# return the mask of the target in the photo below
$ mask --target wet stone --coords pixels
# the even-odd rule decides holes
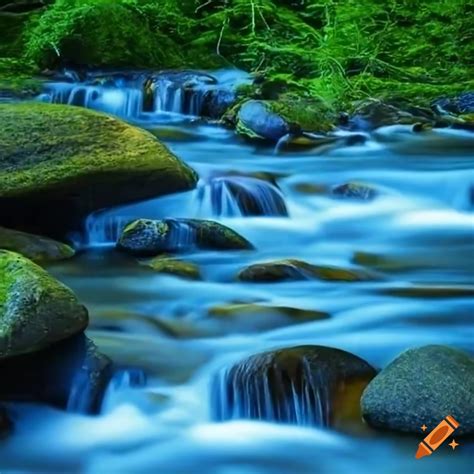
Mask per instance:
[[[212,393],[213,417],[218,420],[246,418],[303,425],[327,426],[342,427],[360,423],[360,394],[376,373],[375,369],[362,359],[352,354],[338,349],[321,346],[299,346],[254,355],[219,373],[214,379]]]
[[[152,256],[168,252],[174,253],[198,249],[223,250],[240,250],[253,249],[252,244],[239,234],[228,227],[213,221],[193,219],[171,219],[159,220],[139,219],[127,225],[123,231],[117,243],[117,249],[138,256]]]
[[[309,279],[317,279],[329,281],[338,281],[351,282],[372,280],[376,278],[375,274],[368,271],[357,269],[347,269],[331,266],[313,265],[303,261],[294,259],[286,259],[277,261],[255,264],[241,270],[237,277],[240,281],[269,283],[272,282],[293,281]]]
[[[370,201],[376,198],[378,193],[373,187],[360,183],[350,182],[344,184],[338,185],[332,188],[331,194],[336,198],[341,199],[349,199],[363,201]]]
[[[92,341],[82,334],[56,344],[32,355],[28,354],[0,361],[0,379],[4,381],[0,386],[0,400],[34,402],[46,403],[70,411],[80,413],[95,413],[99,411],[103,395],[112,374],[112,362],[104,355],[100,353]]]
[[[365,389],[361,401],[362,412],[365,419],[371,426],[378,428],[421,434],[420,427],[425,424],[431,431],[445,416],[452,415],[460,424],[456,434],[474,434],[474,357],[464,352],[447,346],[431,345],[405,351],[378,374]]]

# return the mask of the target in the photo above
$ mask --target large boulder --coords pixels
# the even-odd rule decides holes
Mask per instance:
[[[0,225],[51,235],[63,235],[65,231],[79,225],[81,218],[94,210],[136,200],[144,199],[193,188],[198,180],[195,172],[176,157],[149,133],[108,116],[89,110],[71,106],[36,103],[0,104],[0,189]]]
[[[136,256],[151,256],[169,252],[189,251],[195,248],[218,250],[238,250],[253,249],[252,244],[233,230],[223,225],[213,221],[192,219],[170,219],[160,220],[138,219],[125,227],[117,243],[118,249]]]
[[[447,346],[431,345],[408,350],[393,361],[374,378],[364,391],[361,401],[362,413],[367,422],[373,427],[406,432],[420,433],[420,427],[426,425],[431,431],[446,415],[451,415],[461,424],[455,433],[474,434],[474,358],[468,354]]]
[[[215,378],[213,388],[213,401],[214,417],[219,420],[242,418],[258,419],[304,425],[331,426],[341,426],[360,422],[360,395],[367,384],[376,374],[375,369],[362,359],[350,353],[338,349],[321,346],[298,346],[254,355],[238,363],[221,373]]]
[[[75,252],[71,247],[63,243],[44,237],[19,231],[17,231],[0,227],[0,249],[8,250],[19,253],[37,263],[42,263],[66,259],[74,256]]]
[[[69,337],[84,330],[88,323],[88,313],[84,306],[80,304],[71,290],[59,282],[38,266],[29,260],[18,254],[0,249],[0,360],[23,354],[37,351]]]

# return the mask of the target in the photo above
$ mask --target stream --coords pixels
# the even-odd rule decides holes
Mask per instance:
[[[472,472],[473,441],[462,441],[455,453],[446,445],[434,456],[418,461],[413,457],[421,437],[396,435],[364,428],[355,434],[320,428],[239,419],[217,422],[213,380],[235,361],[269,349],[313,343],[348,350],[380,370],[406,348],[430,344],[447,344],[473,353],[474,238],[474,134],[460,130],[442,129],[416,134],[407,126],[391,126],[364,134],[364,140],[295,151],[247,143],[229,130],[196,117],[201,111],[205,91],[216,84],[196,87],[188,96],[178,80],[166,76],[155,100],[146,110],[137,79],[115,78],[112,84],[92,83],[74,77],[49,84],[40,100],[81,105],[114,114],[152,132],[179,157],[195,169],[201,178],[196,190],[95,212],[85,220],[83,232],[70,236],[79,252],[74,259],[49,265],[48,271],[71,288],[90,311],[89,337],[119,367],[109,385],[98,416],[87,416],[35,405],[9,404],[15,416],[15,434],[0,446],[0,470],[95,473],[130,472],[248,474],[381,472],[385,473]],[[234,229],[255,245],[256,251],[195,251],[182,257],[200,266],[202,282],[152,272],[114,250],[114,243],[125,224],[136,218],[180,218],[210,218]],[[236,274],[250,264],[288,258],[349,269],[363,269],[363,255],[382,256],[387,265],[367,267],[380,277],[372,281],[351,282],[308,280],[277,283],[250,283],[237,281]],[[330,318],[304,322],[283,320],[277,316],[216,317],[214,307],[258,302],[270,306],[322,311]],[[377,191],[374,199],[353,199],[335,196],[330,190],[349,182],[363,182]],[[217,74],[220,86],[248,81],[244,73],[224,71]],[[259,215],[249,215],[236,199],[235,188],[249,195]]]

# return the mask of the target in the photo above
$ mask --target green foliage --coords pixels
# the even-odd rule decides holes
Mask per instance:
[[[134,7],[136,2],[125,0],[121,1],[107,0],[58,0],[36,21],[32,21],[28,30],[26,55],[42,67],[54,67],[61,63],[89,66],[115,66],[140,67],[168,65],[172,67],[181,64],[179,51],[168,37],[152,29],[147,17]]]
[[[179,67],[214,68],[231,64],[263,75],[271,81],[286,79],[287,90],[342,106],[354,99],[374,95],[389,96],[403,93],[423,103],[442,94],[454,93],[473,86],[467,81],[473,74],[474,35],[470,20],[474,13],[474,4],[467,0],[330,0],[56,0],[53,4],[30,18],[24,35],[26,56],[40,66],[52,68],[65,64],[90,66],[169,68]],[[18,51],[24,42],[18,40],[18,27],[12,27],[17,40],[10,42],[10,51]]]

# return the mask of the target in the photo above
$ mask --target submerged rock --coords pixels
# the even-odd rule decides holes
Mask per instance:
[[[150,260],[139,262],[143,265],[147,266],[157,273],[168,274],[193,280],[198,280],[202,279],[199,267],[194,263],[164,256],[159,256]]]
[[[213,221],[192,219],[173,219],[157,220],[139,219],[126,226],[117,243],[117,248],[131,254],[141,256],[151,256],[167,252],[189,251],[194,248],[218,250],[238,250],[253,249],[252,244],[233,230],[223,225]]]
[[[51,276],[41,268],[21,255],[0,249],[0,360],[14,356],[37,351],[83,331],[88,323],[88,313],[84,306],[80,304],[73,292]]]
[[[303,261],[294,259],[288,259],[251,265],[241,271],[238,275],[238,279],[242,281],[253,282],[275,282],[293,280],[318,279],[332,281],[344,281],[348,282],[359,281],[364,281],[374,279],[375,275],[367,271],[356,269],[346,269],[329,266],[313,265]]]
[[[196,185],[197,177],[193,170],[183,163],[149,133],[108,116],[89,110],[77,107],[39,103],[0,104],[2,123],[0,135],[0,223],[6,226],[51,235],[63,235],[65,231],[79,225],[81,218],[95,210],[127,202],[190,189]]]
[[[332,196],[339,198],[345,198],[350,199],[367,201],[375,199],[379,193],[372,187],[361,183],[352,182],[347,183],[335,186],[332,190]]]
[[[414,298],[454,298],[474,296],[474,285],[431,285],[413,284],[409,286],[404,286],[386,287],[381,289],[382,293],[392,296]]]
[[[45,237],[0,227],[0,249],[3,249],[19,253],[37,263],[42,263],[71,258],[75,253],[74,249],[67,245]]]
[[[7,436],[9,434],[11,427],[11,422],[8,416],[6,409],[4,408],[0,405],[0,439]]]
[[[321,311],[300,309],[286,306],[270,306],[265,304],[249,303],[236,303],[217,306],[210,308],[209,315],[217,317],[221,317],[225,318],[230,317],[237,317],[243,315],[255,316],[262,315],[267,315],[272,313],[278,313],[288,317],[290,319],[305,321],[324,319],[329,318],[329,314]]]
[[[5,382],[0,385],[0,399],[5,400],[35,402],[45,403],[77,413],[95,413],[99,411],[103,395],[112,374],[112,361],[99,352],[91,340],[80,334],[38,352],[33,355],[27,354],[0,361],[0,378]]]
[[[212,400],[213,416],[218,420],[245,418],[265,420],[303,425],[330,426],[338,427],[358,422],[360,418],[360,394],[377,372],[363,359],[342,350],[320,346],[299,346],[254,355],[240,362],[218,375],[213,382]]]
[[[331,316],[326,312],[315,310],[297,308],[285,306],[275,306],[266,304],[254,303],[237,303],[233,304],[226,304],[214,306],[209,309],[208,315],[222,324],[225,324],[226,329],[225,334],[233,333],[252,332],[271,329],[288,325],[327,319]]]
[[[451,415],[461,424],[455,432],[461,434],[474,434],[474,358],[466,353],[446,346],[432,345],[408,350],[394,360],[374,378],[364,391],[361,401],[362,413],[367,422],[373,427],[406,432],[421,433],[420,427],[425,424],[431,431],[446,415]]]

